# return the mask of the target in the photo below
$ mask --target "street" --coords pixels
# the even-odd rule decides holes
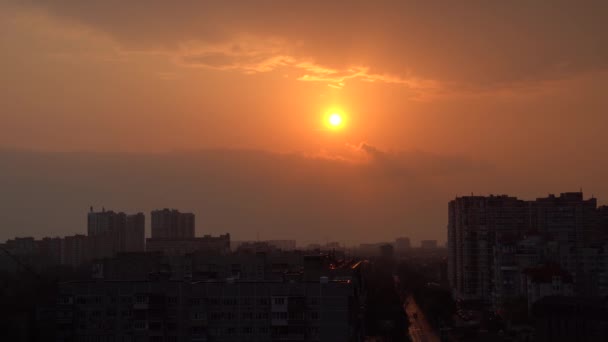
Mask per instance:
[[[423,313],[420,309],[412,296],[408,295],[406,302],[404,305],[404,309],[408,317],[410,325],[408,330],[412,342],[439,342],[440,340],[439,336],[434,332]]]

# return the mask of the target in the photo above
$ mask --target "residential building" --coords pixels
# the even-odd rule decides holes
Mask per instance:
[[[535,319],[535,341],[544,342],[563,342],[578,341],[585,342],[608,341],[608,298],[586,297],[551,296],[540,299],[534,304],[532,309]]]
[[[530,268],[523,271],[522,283],[523,291],[527,300],[529,309],[537,301],[542,298],[552,296],[570,296],[574,295],[574,286],[572,276],[562,269],[557,265],[548,264],[540,267]]]
[[[525,201],[504,195],[498,196],[471,196],[459,197],[449,203],[448,242],[448,278],[456,299],[474,300],[493,305],[496,310],[505,302],[516,297],[533,295],[532,301],[552,292],[543,289],[549,285],[523,272],[527,269],[536,269],[548,264],[557,265],[568,277],[564,276],[558,292],[571,294],[586,295],[592,294],[605,295],[608,288],[608,270],[607,245],[602,240],[608,227],[604,208],[598,208],[596,198],[584,199],[580,193],[563,193],[558,196],[552,195],[531,201]],[[528,282],[535,288],[529,291]]]
[[[87,236],[83,235],[74,235],[72,236],[67,236],[62,239],[62,248],[61,263],[65,265],[69,265],[75,267],[80,265],[86,262],[91,258],[90,251],[90,241]]]
[[[364,335],[363,316],[365,301],[361,262],[350,262],[331,269],[322,257],[313,257],[308,264],[309,274],[305,277],[306,270],[285,275],[282,279],[272,280],[248,278],[249,280],[230,278],[200,281],[172,280],[163,277],[152,280],[115,280],[101,279],[94,281],[71,282],[59,284],[60,294],[56,306],[45,317],[54,317],[57,342],[69,339],[90,340],[147,341],[362,341]],[[224,264],[234,260],[218,260]],[[247,264],[246,259],[237,262]]]
[[[106,211],[104,207],[101,212],[94,212],[92,206],[88,215],[88,221],[87,232],[90,239],[90,256],[95,259],[110,257],[120,252],[144,251],[145,235],[145,218],[143,214],[139,213],[132,215],[128,215],[122,212]]]
[[[151,211],[151,237],[154,239],[189,239],[195,237],[195,215],[192,213],[182,213],[177,210],[164,208],[166,209]]]

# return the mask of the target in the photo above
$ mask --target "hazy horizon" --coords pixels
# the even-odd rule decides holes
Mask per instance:
[[[515,172],[490,163],[459,156],[436,155],[421,151],[399,152],[382,151],[367,143],[345,149],[342,155],[287,153],[276,153],[264,151],[224,149],[183,152],[148,153],[48,152],[0,149],[0,179],[5,180],[0,204],[4,214],[0,216],[1,240],[19,236],[59,236],[86,232],[86,215],[90,206],[129,213],[145,212],[149,228],[149,211],[167,207],[196,213],[197,235],[231,233],[232,240],[297,239],[300,245],[315,242],[336,241],[350,245],[366,242],[392,241],[397,237],[409,237],[415,242],[425,239],[445,240],[445,223],[447,219],[447,202],[458,195],[504,193],[528,200],[554,193],[584,190],[587,198],[594,193],[600,204],[605,203],[606,193],[590,186],[595,182],[591,177],[582,182],[576,177],[543,177],[543,169],[536,170],[534,179],[522,182],[503,178]],[[516,171],[532,176],[531,168]]]

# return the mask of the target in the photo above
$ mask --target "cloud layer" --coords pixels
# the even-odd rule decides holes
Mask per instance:
[[[52,1],[27,7],[47,13],[62,22],[106,35],[117,41],[124,50],[159,52],[170,54],[185,65],[202,66],[226,70],[240,70],[247,73],[275,70],[288,66],[299,69],[298,80],[326,82],[337,87],[352,79],[397,83],[414,88],[468,88],[480,90],[569,77],[576,73],[603,70],[608,66],[608,45],[604,44],[607,27],[608,4],[598,1],[581,4],[571,2],[531,3],[489,2],[441,3],[390,1],[335,1],[278,2],[273,1],[213,2],[182,2],[178,5],[163,1],[105,1],[93,2]]]

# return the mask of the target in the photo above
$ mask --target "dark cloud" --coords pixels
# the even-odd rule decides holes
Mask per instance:
[[[322,67],[343,72],[354,66],[366,67],[371,75],[392,75],[401,79],[436,80],[445,85],[468,89],[489,89],[568,77],[576,73],[605,69],[608,65],[608,47],[604,37],[607,30],[608,3],[600,1],[579,3],[566,1],[538,2],[468,2],[441,3],[392,1],[334,1],[279,2],[273,1],[214,2],[186,1],[177,3],[162,1],[103,1],[91,2],[53,1],[33,4],[65,22],[80,25],[109,35],[122,44],[125,49],[178,51],[183,44],[238,46],[244,42],[266,52],[268,40],[282,41],[281,51],[275,51],[275,55],[287,56],[298,61],[311,61]],[[199,55],[198,60],[213,66],[248,63],[250,56],[237,54],[221,55]]]

